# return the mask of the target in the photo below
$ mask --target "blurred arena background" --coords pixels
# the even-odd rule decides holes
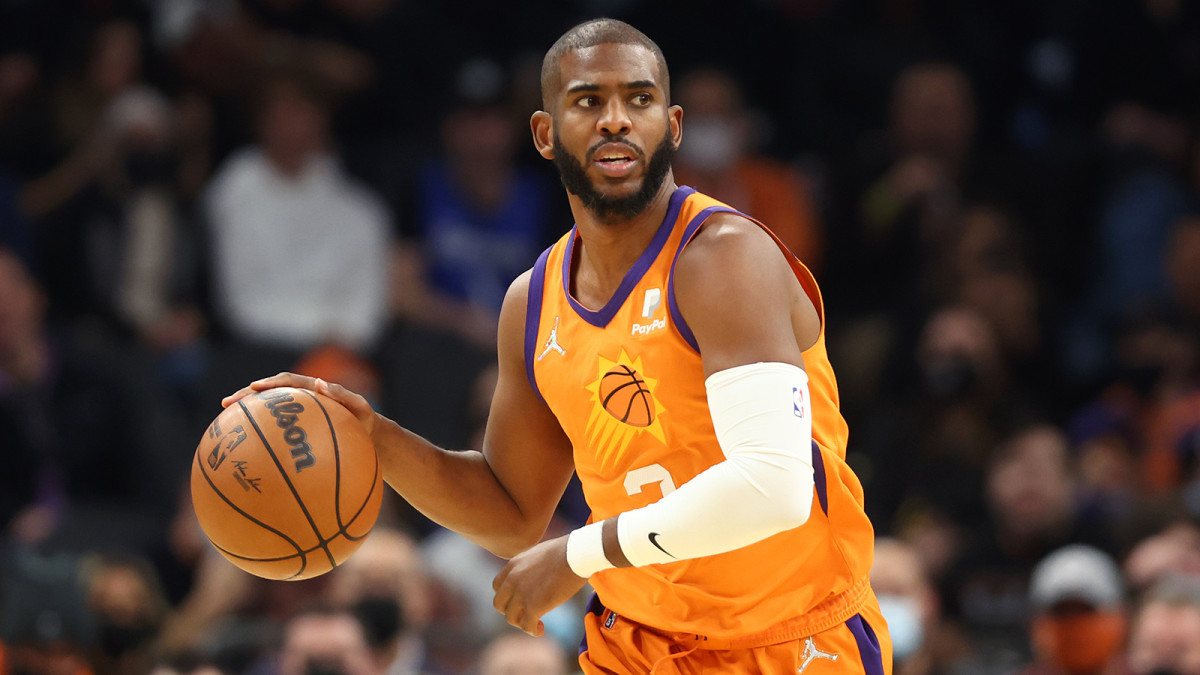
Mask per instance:
[[[291,584],[254,580],[217,557],[196,527],[185,485],[192,452],[223,395],[258,377],[289,368],[347,384],[407,427],[449,447],[475,447],[490,397],[496,314],[507,283],[571,223],[553,168],[533,152],[528,136],[543,51],[574,22],[604,14],[629,21],[660,43],[672,68],[672,99],[685,107],[685,138],[675,176],[764,220],[814,269],[827,295],[829,347],[851,431],[850,453],[880,539],[874,579],[897,645],[897,674],[1200,673],[1200,5],[1186,0],[745,0],[570,0],[515,3],[457,0],[0,0],[0,675],[367,675],[571,673],[583,605],[567,606],[547,618],[552,640],[512,635],[492,608],[490,583],[501,562],[390,498],[369,544],[332,575]],[[573,489],[553,526],[563,532],[586,519],[586,507]]]

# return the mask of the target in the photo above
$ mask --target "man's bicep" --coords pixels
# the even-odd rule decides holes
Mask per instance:
[[[507,296],[501,313],[498,340],[499,374],[485,433],[483,452],[493,473],[520,509],[526,524],[541,535],[569,481],[574,469],[570,443],[554,415],[527,379],[524,352],[525,313],[528,294],[528,274],[515,281]]]
[[[681,313],[695,337],[704,361],[705,375],[738,366],[761,362],[781,362],[803,367],[800,345],[809,336],[799,336],[792,309],[803,293],[778,245],[758,226],[739,217],[730,217],[708,224],[685,249],[679,260],[675,274],[674,293]]]

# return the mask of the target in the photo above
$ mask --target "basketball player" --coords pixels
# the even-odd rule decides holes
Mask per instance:
[[[510,287],[500,318],[499,378],[481,452],[445,452],[374,412],[361,397],[335,385],[286,373],[257,382],[226,400],[274,386],[302,386],[326,393],[350,408],[370,430],[390,485],[427,516],[511,560],[495,580],[495,606],[514,625],[536,636],[544,632],[539,618],[590,582],[597,593],[590,604],[580,662],[585,673],[891,673],[891,646],[869,580],[873,531],[864,513],[862,487],[844,461],[847,432],[825,348],[821,296],[812,276],[761,223],[673,181],[670,162],[683,137],[683,110],[670,104],[670,79],[661,51],[649,38],[625,23],[603,19],[580,24],[558,40],[545,57],[542,73],[543,108],[530,119],[536,151],[557,165],[577,224]],[[563,537],[538,543],[573,471],[578,473],[593,512],[591,523]]]

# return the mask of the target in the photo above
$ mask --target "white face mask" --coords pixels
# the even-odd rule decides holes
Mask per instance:
[[[904,659],[916,652],[922,646],[924,635],[924,628],[921,622],[919,604],[910,597],[885,594],[878,595],[880,610],[888,625],[888,630],[893,644],[894,658]]]
[[[685,129],[684,137],[679,150],[679,156],[682,161],[702,171],[715,172],[725,170],[737,159],[740,152],[737,129],[731,124],[717,117],[699,117],[688,120]]]

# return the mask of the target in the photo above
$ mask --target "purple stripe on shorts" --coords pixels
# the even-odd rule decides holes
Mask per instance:
[[[883,666],[881,649],[877,638],[872,628],[860,615],[856,615],[847,620],[846,625],[854,636],[859,648],[861,661],[864,667],[865,675],[884,675],[885,671]]]
[[[677,188],[670,198],[668,211],[650,243],[627,272],[617,290],[601,310],[593,311],[578,303],[570,292],[570,278],[576,230],[572,230],[562,267],[562,281],[565,294],[570,304],[580,317],[596,327],[603,328],[610,322],[644,274],[654,262],[672,231],[679,212],[686,198],[696,191],[686,185]]]
[[[731,208],[720,206],[712,206],[703,210],[692,219],[686,227],[679,247],[672,262],[668,280],[668,307],[673,322],[680,334],[693,349],[699,352],[699,347],[694,335],[679,311],[673,289],[675,268],[680,254],[709,216],[718,211],[723,212],[740,213]]]
[[[606,608],[599,599],[597,594],[593,592],[586,606],[586,612],[598,616],[602,616]],[[586,629],[580,643],[579,652],[580,657],[588,650]]]
[[[814,476],[814,482],[818,500],[823,512],[828,516],[828,505],[827,484],[822,454],[818,445],[815,440],[812,443],[812,448]]]
[[[528,291],[524,346],[525,356],[525,365],[528,379],[533,390],[545,401],[537,385],[534,370],[541,311],[544,292],[545,275],[548,257],[552,247],[543,251],[537,260],[533,268]]]

